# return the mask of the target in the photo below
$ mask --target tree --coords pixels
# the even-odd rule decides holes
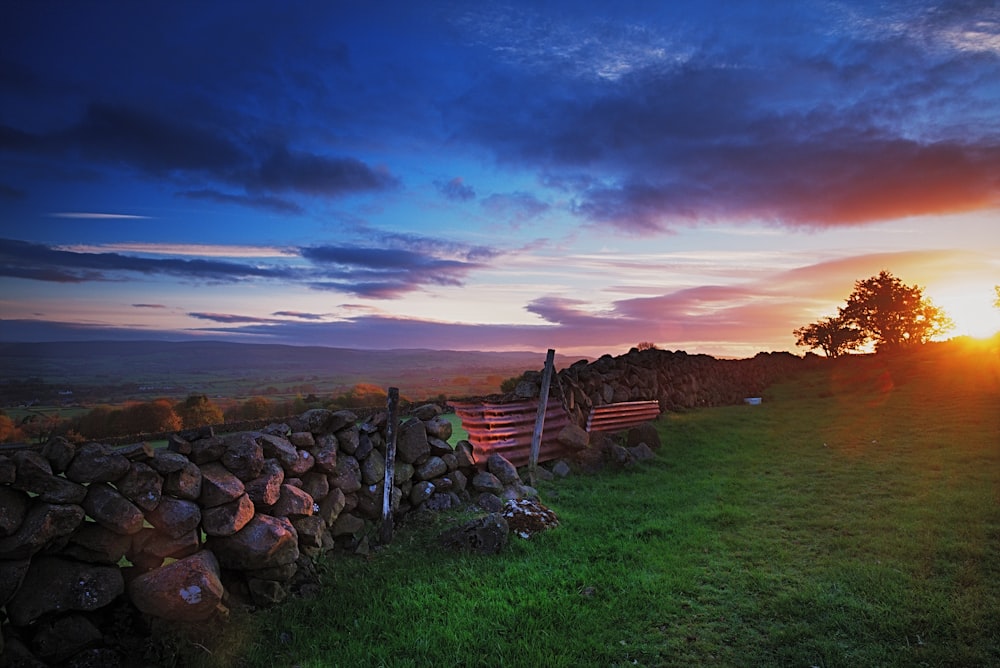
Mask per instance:
[[[122,411],[120,428],[123,434],[138,434],[155,433],[176,431],[182,428],[181,420],[168,399],[163,398],[148,402],[128,403]]]
[[[919,286],[907,286],[885,269],[877,275],[855,283],[855,290],[848,298],[846,306],[840,309],[840,319],[860,331],[865,340],[874,342],[876,351],[888,351],[922,344],[934,337],[952,328],[953,324],[943,311],[924,296]]]
[[[186,400],[177,404],[174,409],[183,424],[184,430],[203,426],[220,424],[224,422],[223,412],[203,394],[188,396]]]
[[[847,323],[839,317],[827,317],[815,323],[794,330],[793,334],[796,338],[796,345],[805,346],[812,350],[818,348],[822,349],[825,355],[830,358],[835,358],[862,345],[863,339],[861,332]]]
[[[658,350],[656,343],[648,341],[642,341],[637,344],[636,348],[638,351],[653,350]]]

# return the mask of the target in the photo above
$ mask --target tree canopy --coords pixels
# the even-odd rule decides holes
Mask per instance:
[[[838,316],[826,318],[793,331],[798,345],[807,346],[811,349],[820,348],[831,358],[872,342],[877,352],[895,350],[925,343],[934,337],[949,330],[954,325],[944,312],[925,297],[920,286],[908,286],[888,271],[883,270],[877,275],[857,282],[845,305],[838,310]]]

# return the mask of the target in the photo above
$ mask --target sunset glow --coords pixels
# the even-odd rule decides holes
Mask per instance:
[[[876,4],[857,1],[596,4],[296,3],[251,2],[84,5],[6,2],[0,13],[5,72],[0,91],[0,341],[202,338],[359,348],[530,350],[594,356],[623,353],[638,342],[720,356],[751,356],[760,351],[806,352],[796,347],[793,329],[837,313],[857,282],[887,269],[908,285],[916,285],[956,323],[950,336],[988,337],[1000,330],[993,286],[1000,283],[1000,8],[927,1]]]

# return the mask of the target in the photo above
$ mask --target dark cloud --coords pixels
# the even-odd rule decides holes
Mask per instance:
[[[535,219],[548,211],[550,206],[531,193],[521,192],[500,194],[493,194],[485,198],[481,202],[482,207],[493,216],[501,217],[511,223],[518,224]]]
[[[476,194],[474,188],[466,184],[461,177],[455,177],[448,181],[435,181],[434,183],[440,193],[448,199],[455,201],[467,201],[475,198]]]
[[[285,321],[277,319],[257,317],[232,314],[201,312],[190,312],[186,315],[193,318],[226,324],[253,324],[280,323]]]
[[[155,304],[137,303],[131,305],[135,308],[154,309],[163,309],[168,308],[164,305],[160,304]]]
[[[281,214],[299,215],[303,213],[303,208],[295,203],[281,198],[266,196],[252,196],[232,194],[215,190],[204,189],[178,192],[178,195],[191,199],[209,201],[226,204],[234,204],[262,210],[267,210]]]
[[[398,186],[400,181],[386,170],[373,168],[354,158],[333,158],[310,153],[292,152],[284,148],[275,149],[261,164],[257,172],[248,179],[248,185],[270,191],[283,192],[293,191],[313,195],[336,196],[356,192],[389,190]]]
[[[41,244],[0,238],[0,276],[6,276],[52,282],[77,283],[87,281],[104,281],[117,280],[122,272],[138,273],[148,275],[168,275],[192,280],[233,281],[257,278],[280,279],[295,278],[296,272],[288,268],[275,266],[270,267],[215,260],[134,257],[117,253],[90,253],[61,250]]]
[[[310,321],[320,321],[324,320],[325,316],[321,314],[310,313],[295,311],[279,311],[272,313],[272,315]]]

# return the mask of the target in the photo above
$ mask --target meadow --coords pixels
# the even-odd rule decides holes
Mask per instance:
[[[436,532],[462,516],[414,517],[401,527],[391,545],[365,557],[338,555],[321,565],[324,585],[319,595],[249,615],[238,614],[208,642],[180,642],[180,662],[216,666],[821,666],[984,666],[1000,664],[1000,363],[996,350],[933,347],[907,357],[860,356],[840,360],[768,389],[760,406],[731,406],[664,415],[657,423],[663,443],[652,463],[542,484],[542,500],[559,514],[561,526],[527,540],[515,539],[501,555],[486,557],[449,552],[434,543]]]

